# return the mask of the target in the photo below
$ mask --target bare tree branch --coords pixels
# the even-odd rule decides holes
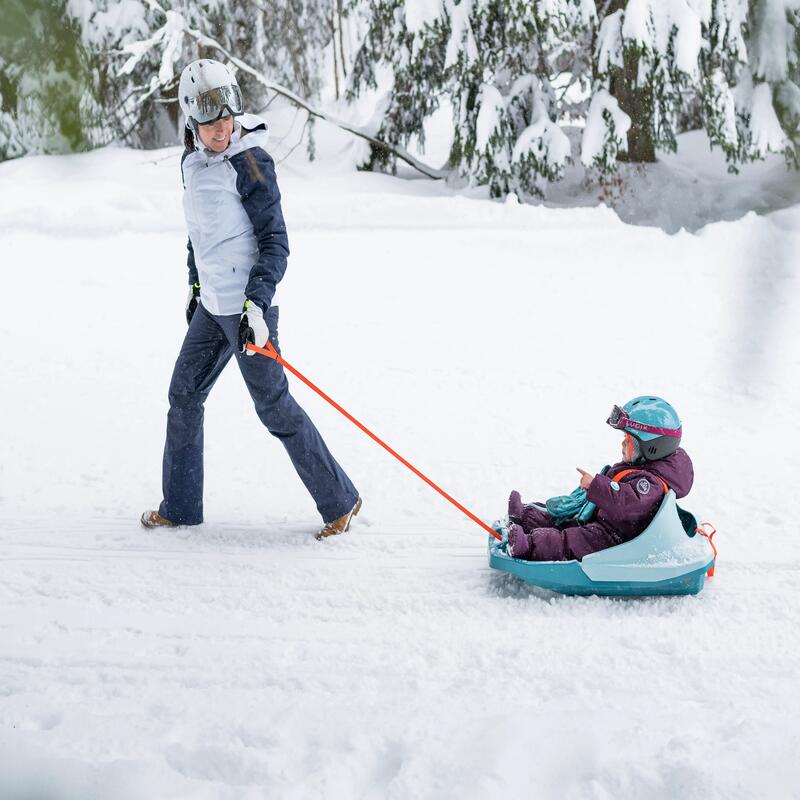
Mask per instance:
[[[276,163],[279,164],[283,163],[300,145],[302,143],[303,137],[311,119],[311,117],[307,116],[297,142],[294,145],[283,157],[279,159]]]

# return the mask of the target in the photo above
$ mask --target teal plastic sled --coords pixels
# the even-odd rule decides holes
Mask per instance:
[[[541,588],[569,595],[637,596],[697,594],[703,589],[706,575],[714,567],[715,555],[709,539],[696,533],[698,526],[694,516],[677,505],[675,493],[670,489],[647,529],[631,541],[585,556],[581,561],[547,562],[527,561],[511,558],[506,551],[508,520],[496,521],[492,527],[503,535],[503,542],[489,538],[489,567],[513,574],[526,582]]]

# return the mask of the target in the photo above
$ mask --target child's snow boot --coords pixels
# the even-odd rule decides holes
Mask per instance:
[[[316,535],[316,540],[321,540],[330,536],[340,534],[348,531],[352,518],[358,514],[362,505],[362,499],[358,497],[356,503],[351,510],[337,519],[327,523],[324,526]]]
[[[528,537],[520,525],[515,524],[510,527],[507,544],[507,554],[513,558],[517,558],[526,559],[530,550],[530,542]]]
[[[173,528],[178,527],[177,523],[172,522],[159,514],[157,510],[148,510],[143,513],[140,520],[143,527],[150,529],[165,527],[166,528]]]
[[[522,518],[523,506],[520,493],[515,490],[511,492],[508,503],[508,514],[514,521],[518,521]]]

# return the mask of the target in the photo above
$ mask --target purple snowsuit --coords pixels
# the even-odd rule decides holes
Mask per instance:
[[[557,526],[548,512],[533,505],[522,505],[518,493],[513,492],[509,504],[509,514],[522,524],[513,526],[509,538],[515,558],[539,561],[553,561],[580,560],[587,554],[629,541],[641,533],[653,518],[665,495],[661,478],[679,499],[684,497],[691,488],[694,476],[692,463],[687,453],[680,448],[672,454],[662,459],[635,465],[622,462],[613,465],[605,475],[596,474],[587,491],[587,499],[597,505],[597,512],[592,522],[581,525],[572,520]],[[614,476],[626,469],[635,470],[616,482],[611,480]]]

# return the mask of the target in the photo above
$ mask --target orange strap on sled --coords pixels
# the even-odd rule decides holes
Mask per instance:
[[[713,577],[715,572],[715,567],[717,556],[717,549],[713,541],[713,538],[717,531],[715,527],[710,522],[704,522],[696,529],[695,533],[702,535],[707,539],[714,553],[714,560],[711,566],[707,572],[707,577]],[[710,528],[710,532],[705,530],[706,526]]]
[[[615,475],[610,479],[615,482],[620,480],[624,477],[632,473],[642,471],[634,468],[630,468],[621,471]],[[657,476],[662,485],[666,495],[669,490],[668,485],[663,479]]]
[[[371,431],[291,365],[283,359],[271,342],[267,341],[265,349],[249,343],[247,349],[272,359],[279,363],[335,408],[349,420],[437,492],[497,540],[502,540],[502,536],[443,490],[430,479],[390,447]]]

